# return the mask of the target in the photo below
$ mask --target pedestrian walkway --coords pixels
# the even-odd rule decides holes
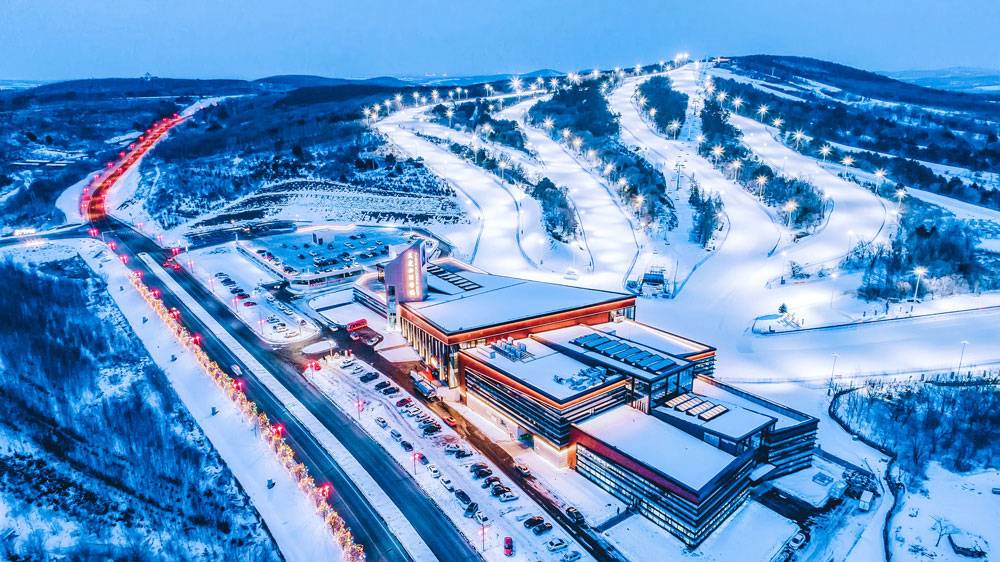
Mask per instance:
[[[626,508],[625,511],[616,514],[603,523],[595,527],[595,531],[598,533],[602,533],[612,528],[638,512],[634,509],[630,508]]]

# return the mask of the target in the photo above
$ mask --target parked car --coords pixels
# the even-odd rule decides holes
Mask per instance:
[[[441,430],[441,426],[435,424],[424,428],[423,432],[425,436],[433,435]]]
[[[498,497],[506,493],[510,492],[510,488],[506,487],[501,484],[496,484],[498,485],[494,485],[490,492],[493,497]]]
[[[471,497],[467,493],[460,489],[454,491],[456,497],[459,501],[465,505],[468,505],[471,501]]]
[[[495,484],[500,484],[500,478],[496,476],[490,476],[484,480],[481,486],[484,489],[489,488]]]
[[[456,458],[460,459],[465,458],[472,456],[473,453],[469,451],[464,449],[461,449],[455,453]]]
[[[383,381],[377,384],[373,387],[377,390],[381,390],[385,388],[387,388],[393,384],[389,381]]]
[[[536,535],[541,535],[551,531],[553,527],[551,523],[546,522],[532,528],[532,532]]]
[[[409,398],[403,398],[396,402],[396,406],[399,407],[403,407],[411,403],[413,399]]]
[[[241,300],[248,299],[249,297],[249,295],[245,293],[240,293],[235,296],[235,297],[237,300]]]
[[[476,471],[473,474],[474,479],[482,479],[492,475],[492,470],[488,468],[484,468]]]
[[[481,462],[477,462],[472,464],[469,466],[469,472],[472,473],[482,469],[488,468],[488,464]]]
[[[523,521],[523,524],[526,529],[530,529],[545,522],[541,516],[533,516],[529,517]]]
[[[393,428],[390,432],[392,439],[398,442],[402,439],[401,433],[394,429]]]
[[[413,450],[413,448],[412,444],[407,441],[401,441],[401,446],[404,450],[408,452]]]
[[[375,420],[376,424],[380,426],[378,427],[384,428],[387,426],[387,422],[384,418],[380,417],[376,417]]]
[[[789,542],[788,546],[793,549],[798,549],[804,546],[808,542],[808,538],[806,534],[802,532],[797,532],[792,538]]]
[[[485,514],[481,511],[477,511],[474,516],[476,520],[480,525],[485,526],[491,524],[491,519]]]
[[[457,424],[456,420],[452,417],[448,416],[443,418],[444,422],[451,427],[455,427]]]
[[[425,455],[421,453],[417,453],[419,456],[418,460],[421,464],[425,466],[429,464],[429,460]]]
[[[581,559],[582,554],[578,551],[572,551],[565,554],[560,560],[562,562],[576,562]]]
[[[550,552],[554,552],[565,549],[569,546],[563,538],[557,538],[547,542],[546,547]]]
[[[373,372],[374,373],[369,373],[361,377],[360,380],[363,383],[367,383],[376,380],[379,376],[378,374]]]
[[[584,524],[584,518],[582,514],[579,510],[571,506],[567,507],[565,511],[570,520],[577,524]]]
[[[439,481],[445,489],[449,491],[453,491],[454,487],[452,482],[450,478],[444,477],[440,477]]]
[[[247,301],[243,303],[243,306],[248,307],[258,306],[257,305],[257,303],[253,301]]]
[[[527,477],[531,475],[531,473],[527,466],[520,464],[515,464],[514,467],[517,472],[523,477]]]
[[[467,518],[472,518],[478,510],[478,503],[474,502],[470,502],[467,506],[463,515]]]
[[[385,389],[380,392],[385,395],[390,396],[398,393],[399,392],[399,388],[395,387],[391,387]]]
[[[430,474],[431,474],[433,478],[440,478],[441,474],[437,467],[434,465],[428,465],[427,469]]]
[[[516,494],[511,492],[507,492],[499,496],[499,501],[504,502],[509,502],[517,500],[520,497]]]
[[[504,552],[505,556],[509,557],[513,556],[514,552],[514,545],[512,537],[504,537]]]
[[[448,443],[444,448],[445,453],[457,453],[462,448],[458,445],[453,443]]]

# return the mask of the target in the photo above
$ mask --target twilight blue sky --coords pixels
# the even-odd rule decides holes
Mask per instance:
[[[0,0],[0,79],[48,80],[116,76],[226,77],[248,78],[295,73],[350,77],[388,75],[517,73],[543,68],[568,70],[654,62],[685,50],[696,56],[763,53],[813,56],[875,71],[956,66],[1000,67],[999,0],[842,0],[838,2],[793,0],[715,1],[468,0],[363,0],[352,2],[325,0],[136,0],[111,2],[103,0]]]

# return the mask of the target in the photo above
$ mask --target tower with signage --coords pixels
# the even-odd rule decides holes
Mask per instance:
[[[391,261],[380,267],[380,273],[384,282],[386,292],[387,322],[389,330],[398,331],[398,304],[425,300],[427,292],[427,277],[424,246],[421,241],[417,241],[402,251]]]

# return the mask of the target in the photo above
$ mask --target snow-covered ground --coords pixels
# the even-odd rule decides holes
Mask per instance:
[[[927,480],[920,485],[920,489],[910,489],[905,493],[902,505],[890,524],[890,544],[894,560],[921,562],[928,560],[960,561],[969,559],[955,554],[946,537],[942,538],[939,545],[934,546],[938,539],[937,525],[940,519],[944,526],[977,538],[980,544],[987,553],[987,559],[993,558],[1000,545],[1000,499],[992,490],[1000,489],[1000,471],[994,469],[965,474],[955,474],[935,463],[930,463],[927,469]]]
[[[53,259],[54,255],[79,253],[88,264],[108,284],[109,294],[157,364],[164,372],[180,398],[246,491],[266,523],[285,558],[290,561],[337,560],[341,557],[338,545],[320,517],[315,515],[315,507],[298,488],[264,440],[254,434],[253,425],[241,415],[235,406],[201,369],[193,355],[180,345],[165,325],[152,312],[127,279],[130,272],[103,243],[90,239],[62,241],[56,244],[37,244],[30,248],[16,248],[34,260]],[[275,481],[275,487],[268,489],[268,479]],[[212,416],[213,407],[219,411]]]
[[[323,370],[306,372],[308,377],[333,403],[352,416],[358,416],[362,426],[408,472],[414,475],[416,482],[455,524],[474,546],[482,547],[481,525],[477,520],[463,516],[465,508],[440,482],[444,478],[450,479],[455,489],[463,489],[491,520],[487,527],[484,558],[488,560],[505,560],[503,553],[503,538],[509,536],[514,539],[515,551],[514,560],[543,560],[555,562],[566,552],[549,553],[544,544],[558,537],[570,543],[570,549],[583,553],[581,560],[592,560],[589,555],[556,525],[552,531],[537,537],[521,524],[517,517],[527,514],[536,515],[544,512],[496,469],[495,474],[520,497],[513,502],[501,502],[480,487],[482,481],[473,479],[468,467],[477,462],[491,463],[478,453],[464,459],[445,453],[444,446],[452,442],[473,451],[451,428],[442,423],[442,431],[434,437],[423,437],[415,417],[405,415],[394,405],[398,400],[411,396],[404,390],[388,397],[373,389],[375,384],[386,379],[382,377],[367,384],[360,383],[359,376],[351,373],[355,366],[362,366],[361,374],[374,371],[373,367],[355,358],[355,364],[348,369],[340,369],[340,359],[322,360]],[[440,478],[435,478],[424,465],[413,458],[414,453],[425,455],[430,463],[440,471]],[[413,451],[404,451],[401,441],[412,443]],[[391,434],[392,429],[401,433],[400,441],[394,440]],[[362,411],[358,413],[357,404],[359,400],[363,403]],[[384,428],[377,421],[378,417],[386,421]]]

